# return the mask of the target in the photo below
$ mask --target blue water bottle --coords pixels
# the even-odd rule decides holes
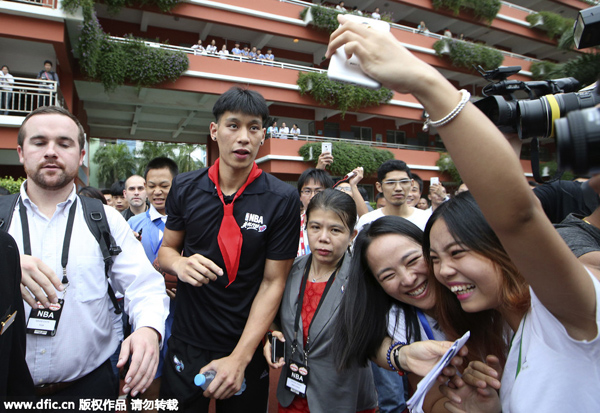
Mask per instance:
[[[217,373],[213,370],[208,370],[204,374],[198,373],[194,378],[194,384],[200,387],[204,390],[206,390],[215,377]],[[241,388],[235,395],[239,395],[243,393],[246,388],[246,382],[245,377],[241,387]]]

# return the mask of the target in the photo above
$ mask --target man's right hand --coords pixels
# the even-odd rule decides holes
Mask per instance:
[[[331,153],[329,152],[324,152],[319,155],[319,156],[317,164],[316,169],[321,169],[325,170],[327,166],[332,164],[333,162],[333,157]]]
[[[56,290],[62,291],[63,287],[61,282],[53,270],[38,258],[28,255],[21,255],[20,260],[22,275],[20,288],[21,287],[22,298],[33,308],[37,308],[37,301],[41,302],[47,309],[51,303],[57,303],[58,301]]]
[[[211,281],[215,281],[218,276],[222,276],[224,274],[222,269],[209,259],[199,254],[195,254],[190,257],[181,257],[176,263],[175,268],[178,278],[182,281],[198,287]]]

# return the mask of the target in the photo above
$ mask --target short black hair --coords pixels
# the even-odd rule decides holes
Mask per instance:
[[[110,188],[102,188],[104,189],[100,189],[100,192],[104,195],[111,195],[111,193]]]
[[[5,66],[7,68],[10,73],[10,70],[8,66],[6,65],[2,65],[0,68],[0,70],[4,68]]]
[[[378,192],[376,196],[375,197],[375,202],[380,199],[383,198],[384,198],[384,194],[382,192]]]
[[[113,183],[110,188],[110,194],[113,196],[119,196],[123,197],[124,196],[125,182],[124,180],[118,180]]]
[[[418,174],[414,173],[409,174],[411,175],[412,179],[416,181],[419,186],[420,193],[422,194],[423,190],[423,181],[421,177]]]
[[[381,183],[388,173],[394,171],[403,171],[407,173],[408,177],[412,179],[412,175],[409,168],[405,162],[400,160],[392,159],[393,160],[388,160],[382,163],[378,169],[377,174],[377,180]]]
[[[315,168],[309,168],[302,173],[299,178],[297,184],[298,192],[300,193],[304,185],[311,179],[325,188],[333,188],[334,182],[330,175],[324,170]]]
[[[44,63],[44,65],[49,64],[52,66],[53,66],[53,63],[49,60],[45,60]]]
[[[358,187],[358,190],[362,197],[364,201],[369,201],[369,196],[367,190],[363,187]]]
[[[144,179],[147,179],[147,175],[150,170],[155,169],[159,169],[168,168],[171,173],[173,179],[178,175],[179,171],[178,166],[175,161],[171,160],[170,158],[164,157],[157,157],[148,162],[144,172]]]
[[[221,95],[213,107],[213,114],[217,123],[218,123],[222,115],[227,111],[235,113],[241,113],[249,115],[261,117],[263,127],[269,118],[269,112],[268,107],[264,98],[260,93],[251,90],[238,87],[233,87]]]

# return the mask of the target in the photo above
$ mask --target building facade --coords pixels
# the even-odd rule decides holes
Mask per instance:
[[[77,49],[84,17],[80,7],[74,14],[63,11],[61,0],[0,1],[0,64],[8,65],[15,79],[9,113],[0,117],[0,175],[23,176],[15,150],[18,128],[24,117],[46,96],[73,112],[84,124],[89,137],[106,139],[149,140],[207,145],[207,164],[214,162],[218,150],[208,137],[212,106],[220,94],[234,85],[248,87],[263,93],[269,104],[272,121],[300,126],[301,133],[298,139],[269,139],[261,149],[257,161],[262,169],[292,183],[304,169],[315,164],[303,160],[298,151],[307,142],[344,141],[390,150],[397,159],[402,159],[425,180],[441,174],[435,164],[444,148],[434,131],[422,132],[422,107],[413,97],[396,93],[388,103],[345,112],[343,116],[338,107],[320,105],[309,93],[301,95],[297,81],[300,73],[324,73],[329,63],[323,58],[330,35],[301,16],[304,10],[318,3],[293,0],[183,0],[169,11],[161,11],[161,4],[112,9],[109,2],[95,3],[94,10],[105,33],[116,43],[129,34],[145,40],[150,47],[186,52],[190,66],[180,78],[149,87],[126,84],[108,93],[100,82],[88,78],[80,69]],[[347,0],[346,8],[356,6],[367,15],[377,8],[393,22],[391,31],[410,51],[439,70],[458,87],[468,89],[473,96],[479,96],[487,82],[473,70],[456,66],[446,57],[435,54],[434,44],[443,38],[446,30],[452,33],[453,41],[481,42],[502,52],[502,66],[521,66],[521,70],[510,79],[528,81],[532,79],[531,64],[541,60],[564,62],[587,51],[557,49],[557,42],[527,22],[527,15],[543,10],[572,18],[589,4],[580,0],[520,0],[519,4],[502,1],[499,12],[491,21],[482,20],[467,8],[457,14],[446,8],[435,9],[432,0]],[[271,48],[274,61],[253,61],[230,54],[236,43],[265,52]],[[51,61],[60,80],[59,84],[36,79],[46,60]],[[206,47],[214,40],[218,51],[225,45],[230,55],[201,53],[191,48],[199,39]],[[86,164],[80,172],[81,184],[87,184],[89,172]],[[525,171],[532,171],[528,161],[522,160]],[[375,177],[366,177],[365,184],[372,184]],[[451,181],[450,175],[442,175],[442,181]],[[418,27],[423,21],[428,29]]]

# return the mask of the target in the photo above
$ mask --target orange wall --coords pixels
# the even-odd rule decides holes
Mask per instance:
[[[18,128],[0,127],[0,149],[16,149],[17,145]]]

